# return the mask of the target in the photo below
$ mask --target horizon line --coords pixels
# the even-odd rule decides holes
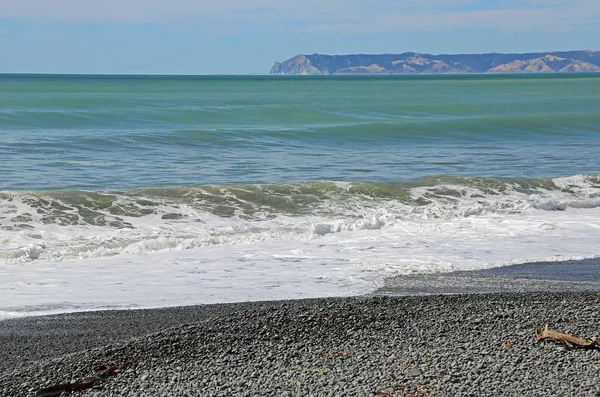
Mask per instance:
[[[285,78],[296,78],[300,79],[311,78],[369,78],[404,77],[443,77],[458,76],[462,77],[485,76],[535,76],[539,77],[546,76],[593,76],[600,75],[600,71],[584,72],[556,72],[515,72],[495,73],[481,72],[459,73],[424,73],[368,74],[322,74],[308,75],[258,73],[248,74],[174,74],[168,73],[160,74],[109,73],[22,73],[0,72],[0,77],[67,77],[71,76],[78,77],[186,77],[262,77]]]

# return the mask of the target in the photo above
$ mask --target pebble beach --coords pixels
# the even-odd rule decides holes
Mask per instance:
[[[34,396],[42,388],[89,378],[99,364],[120,364],[130,356],[135,361],[92,388],[62,395],[101,396],[496,396],[600,396],[597,374],[600,367],[600,351],[576,348],[549,341],[535,342],[534,329],[549,324],[550,329],[589,338],[600,336],[600,293],[592,291],[571,291],[413,296],[373,296],[193,306],[176,308],[78,313],[0,321],[0,374],[1,396]]]

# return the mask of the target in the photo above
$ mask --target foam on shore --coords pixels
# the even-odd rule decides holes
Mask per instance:
[[[250,242],[168,251],[125,253],[97,258],[64,259],[59,261],[36,260],[32,262],[0,265],[0,318],[105,309],[145,308],[231,302],[362,295],[383,286],[385,279],[397,275],[421,273],[439,273],[490,268],[534,261],[558,261],[598,257],[600,207],[583,209],[573,208],[563,211],[532,210],[521,214],[489,214],[448,219],[432,217],[425,219],[399,218],[378,228],[365,228],[358,230],[341,230],[306,239],[274,239],[270,237]]]

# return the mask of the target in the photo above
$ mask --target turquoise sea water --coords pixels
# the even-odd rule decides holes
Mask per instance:
[[[4,75],[0,77],[0,190],[82,189],[95,190],[183,186],[297,182],[320,180],[337,181],[398,182],[413,181],[433,175],[503,178],[545,178],[569,175],[598,173],[598,149],[600,142],[600,75],[507,76],[341,77],[270,77],[72,76],[32,76]]]

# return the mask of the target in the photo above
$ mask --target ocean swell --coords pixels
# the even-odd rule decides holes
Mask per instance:
[[[332,233],[374,230],[408,221],[444,219],[449,220],[481,216],[517,216],[535,211],[549,212],[600,207],[600,175],[577,175],[551,179],[503,179],[433,176],[415,181],[392,183],[319,181],[292,184],[250,185],[211,185],[190,187],[137,189],[129,191],[105,191],[101,192],[76,190],[34,191],[0,191],[0,240],[3,244],[0,261],[27,262],[41,259],[86,258],[108,256],[120,254],[192,249],[206,246],[249,244],[260,241],[301,240],[317,239]]]

